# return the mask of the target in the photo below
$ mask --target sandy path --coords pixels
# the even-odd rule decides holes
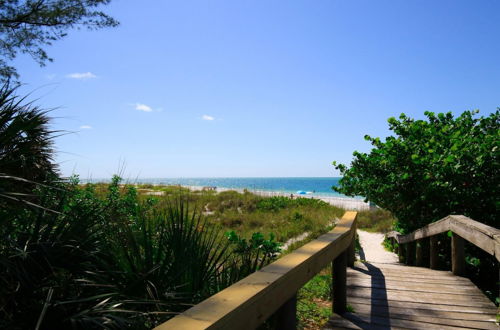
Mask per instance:
[[[385,250],[382,244],[384,238],[384,234],[380,233],[372,233],[361,230],[357,230],[362,251],[360,251],[359,255],[359,259],[369,261],[367,262],[382,263],[389,263],[391,264],[398,263],[398,259],[397,255],[391,252]]]

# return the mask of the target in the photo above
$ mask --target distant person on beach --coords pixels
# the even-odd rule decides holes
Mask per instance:
[[[290,196],[291,199],[295,198],[294,197],[293,192]]]

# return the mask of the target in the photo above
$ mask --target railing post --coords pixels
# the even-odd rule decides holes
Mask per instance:
[[[396,239],[393,237],[391,237],[390,240],[391,240],[391,244],[393,248],[394,253],[398,254],[399,248],[398,246],[395,246],[396,242]]]
[[[417,240],[415,244],[416,246],[416,250],[415,265],[421,267],[423,264],[423,240],[419,239],[420,240]]]
[[[356,259],[355,255],[355,251],[356,233],[356,223],[354,222],[352,226],[353,233],[353,237],[350,245],[347,251],[348,253],[348,261],[347,265],[350,267],[353,267]]]
[[[430,246],[429,250],[430,254],[430,268],[433,269],[437,269],[439,268],[438,249],[438,237],[434,235],[430,237]]]
[[[398,254],[399,261],[400,263],[404,263],[405,261],[405,254],[406,244],[399,243]]]
[[[415,259],[415,241],[411,241],[413,242],[409,242],[406,247],[406,264],[409,265],[414,265]]]
[[[297,323],[296,312],[297,308],[297,296],[296,294],[282,305],[278,310],[275,315],[276,329],[281,330],[295,330]]]
[[[452,237],[452,273],[455,275],[465,275],[465,264],[464,243],[464,239],[453,232]]]
[[[346,282],[347,252],[343,251],[332,263],[332,270],[333,292],[333,312],[340,315],[345,314],[346,310],[347,300],[346,302],[347,288]]]

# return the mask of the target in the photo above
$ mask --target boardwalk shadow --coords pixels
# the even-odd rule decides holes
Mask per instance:
[[[379,330],[391,329],[391,324],[389,316],[389,308],[386,284],[385,277],[382,271],[377,267],[365,261],[363,263],[367,269],[363,269],[362,267],[353,267],[354,270],[370,276],[371,282],[370,313],[368,321],[365,315],[365,317],[356,314],[356,310],[354,313],[345,313],[347,314],[342,316],[363,329],[381,329]],[[366,260],[364,250],[360,247],[359,252],[360,260]],[[376,326],[369,323],[375,323],[375,319],[377,324]]]

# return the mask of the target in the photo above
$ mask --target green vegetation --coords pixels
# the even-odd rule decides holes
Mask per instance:
[[[378,210],[363,211],[359,211],[357,217],[357,224],[358,228],[371,232],[377,232],[386,233],[392,230],[395,220],[390,212],[382,209],[376,209]]]
[[[5,83],[0,89],[0,208],[6,209],[11,201],[15,201],[33,205],[34,200],[29,195],[34,187],[33,182],[43,182],[56,176],[56,167],[52,161],[53,150],[52,139],[55,132],[51,131],[48,127],[49,118],[47,112],[27,102],[15,94],[16,90]]]
[[[110,328],[149,328],[219,291],[276,259],[281,248],[272,232],[264,235],[257,230],[273,227],[284,241],[295,232],[303,232],[305,228],[322,232],[340,210],[318,201],[305,201],[274,199],[270,201],[247,192],[242,194],[232,191],[216,194],[212,192],[190,193],[176,187],[155,187],[156,191],[163,191],[165,195],[151,195],[142,188],[120,184],[120,178],[115,176],[110,184],[80,184],[76,177],[69,182],[53,182],[38,186],[31,196],[37,200],[38,207],[28,207],[23,204],[18,204],[2,210],[2,226],[0,230],[0,263],[6,269],[0,276],[1,317],[0,328],[22,329],[35,327],[38,323],[41,329],[49,329],[62,326],[68,328],[89,328],[106,326]],[[324,215],[319,221],[304,221],[305,217],[296,215],[308,213]],[[258,225],[244,224],[248,219],[260,219]],[[273,226],[266,225],[265,221],[273,221]],[[236,224],[233,220],[237,217],[242,220]],[[203,216],[201,209],[211,214]],[[207,211],[207,204],[211,207],[214,211]]]
[[[404,234],[451,214],[462,214],[489,225],[496,226],[496,222],[500,181],[500,109],[486,117],[474,118],[475,112],[467,111],[455,118],[451,113],[435,115],[431,112],[426,112],[427,120],[414,120],[402,114],[399,119],[389,118],[389,126],[396,136],[389,136],[383,142],[380,138],[364,137],[375,147],[368,153],[354,152],[354,158],[350,167],[340,164],[333,163],[341,173],[340,185],[334,189],[348,195],[361,195],[392,213],[397,219],[396,228]]]
[[[163,196],[175,196],[186,195],[192,205],[196,205],[205,215],[208,222],[219,225],[227,231],[233,230],[245,239],[250,239],[253,233],[257,231],[267,234],[274,233],[276,241],[283,243],[305,232],[310,232],[313,237],[326,232],[331,226],[334,219],[342,216],[343,210],[317,199],[301,198],[291,199],[287,197],[261,197],[246,191],[242,193],[235,191],[226,191],[219,193],[212,191],[200,191],[189,193],[188,189],[175,186],[151,186],[147,189],[142,185],[138,185],[138,190],[144,196],[149,196],[154,199],[159,197],[155,193],[162,192]],[[105,189],[106,185],[101,183],[101,189]]]
[[[13,60],[20,53],[28,54],[42,66],[48,61],[53,61],[42,47],[49,46],[55,41],[61,39],[67,35],[67,31],[75,26],[79,28],[83,26],[92,29],[117,26],[118,22],[98,9],[100,6],[108,4],[111,0],[35,0],[10,0],[1,2],[0,11],[0,37],[2,41],[0,45],[0,81],[8,81],[18,76],[16,69],[7,63]]]
[[[232,191],[217,194],[213,192],[190,192],[185,188],[123,185],[116,175],[109,184],[81,184],[76,177],[68,181],[58,177],[57,168],[53,163],[52,139],[56,133],[48,129],[49,118],[46,112],[15,96],[15,90],[6,85],[0,91],[0,266],[0,328],[19,329],[89,328],[134,329],[150,328],[210,296],[276,259],[282,242],[306,231],[321,233],[343,211],[316,200],[292,200],[285,198],[266,199],[246,192],[242,194]]]
[[[331,267],[327,267],[314,277],[303,287],[299,290],[297,298],[297,307],[298,329],[320,329],[325,325],[332,313],[331,290],[332,281],[331,272]]]
[[[463,214],[475,220],[494,227],[498,227],[498,199],[500,183],[500,110],[484,117],[475,117],[476,111],[466,111],[456,118],[450,113],[436,115],[431,112],[426,112],[427,120],[414,120],[402,114],[399,119],[389,118],[389,127],[396,135],[387,137],[384,141],[379,138],[365,137],[374,146],[369,153],[354,152],[354,159],[349,167],[334,162],[335,167],[341,172],[342,178],[335,190],[348,195],[361,195],[392,213],[396,219],[394,228],[404,234],[451,214]],[[497,283],[490,276],[498,271],[496,260],[480,249],[467,243],[466,248],[467,273],[493,300],[498,293]],[[441,264],[449,270],[450,238],[440,234]]]
[[[120,178],[114,177],[112,183],[106,186],[106,192],[92,184],[80,185],[76,179],[68,183],[55,182],[42,186],[35,191],[40,207],[12,207],[2,211],[0,234],[0,263],[2,267],[0,295],[0,327],[14,329],[35,328],[38,323],[40,329],[109,327],[114,328],[149,328],[233,283],[275,259],[280,248],[272,236],[268,239],[259,233],[254,233],[248,241],[231,232],[226,236],[220,226],[209,222],[189,201],[189,195],[158,197],[141,196],[133,186],[119,186]]]

